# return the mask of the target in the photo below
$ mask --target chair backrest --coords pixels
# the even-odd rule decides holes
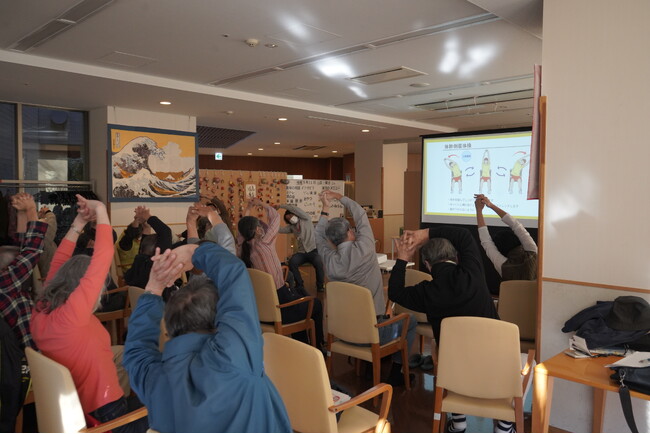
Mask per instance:
[[[368,289],[358,285],[342,282],[327,282],[327,294],[328,332],[342,340],[353,343],[379,343],[379,334],[375,325],[377,321],[372,294]]]
[[[337,426],[336,415],[327,409],[334,404],[328,376],[322,353],[314,347],[288,337],[272,333],[264,333],[264,360],[265,372],[278,390],[287,410],[292,429],[298,432],[337,432]]]
[[[413,286],[423,281],[432,281],[432,274],[412,269],[406,269],[405,280],[405,286]],[[396,303],[394,307],[394,313],[397,314],[403,313],[407,313],[415,315],[417,322],[422,323],[428,322],[427,318],[425,313],[413,311],[402,306]]]
[[[39,432],[78,432],[86,426],[83,410],[80,403],[75,385],[68,369],[64,366],[35,351],[30,348],[26,348],[26,356],[30,368],[35,401]]]
[[[522,397],[521,361],[518,329],[516,325],[500,320],[478,317],[449,317],[442,320],[438,355],[438,365],[436,385],[459,394],[477,398],[488,399]]]
[[[503,281],[500,286],[498,309],[499,316],[502,320],[516,324],[519,328],[520,338],[527,340],[535,340],[537,323],[536,324],[537,312],[537,281],[519,280]]]
[[[277,292],[273,278],[270,274],[260,270],[249,268],[248,270],[252,283],[255,295],[259,319],[262,322],[281,322],[281,313],[278,307],[279,303]]]
[[[139,297],[146,291],[142,288],[134,286],[129,286],[128,292],[128,296],[130,304],[132,310],[135,310]]]

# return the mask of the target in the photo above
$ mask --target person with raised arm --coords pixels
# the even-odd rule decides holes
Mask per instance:
[[[537,276],[537,246],[530,234],[519,221],[493,203],[485,195],[477,195],[475,201],[479,237],[486,254],[503,280],[535,280]],[[510,229],[501,230],[491,237],[483,215],[483,210],[485,206],[493,210]]]
[[[203,241],[199,244],[188,244],[162,254],[157,251],[146,290],[139,300],[130,320],[124,359],[134,389],[148,409],[151,426],[161,432],[291,432],[291,427],[282,399],[272,383],[264,373],[263,358],[263,342],[252,284],[243,262],[220,246],[210,241]],[[161,293],[179,274],[194,268],[203,271],[208,278],[196,278],[173,294],[165,305]],[[161,354],[159,350],[160,323],[163,318],[170,338]]]
[[[68,368],[76,387],[83,411],[101,422],[106,422],[131,411],[142,405],[135,399],[126,400],[130,393],[128,378],[121,364],[123,346],[111,347],[108,332],[94,314],[99,305],[101,296],[109,281],[109,272],[114,253],[112,229],[105,205],[98,201],[85,199],[77,194],[78,213],[53,258],[42,296],[37,300],[31,323],[34,340],[43,354]],[[85,255],[72,256],[78,236],[86,223],[93,220],[97,222],[95,243],[92,257]],[[114,432],[144,432],[149,426],[145,418],[115,429]]]

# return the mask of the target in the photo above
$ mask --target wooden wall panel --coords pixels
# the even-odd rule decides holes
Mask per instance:
[[[296,158],[274,157],[234,156],[224,156],[224,160],[216,161],[212,155],[199,155],[199,169],[257,171],[261,172],[266,171],[284,172],[293,175],[303,175],[303,179],[344,180],[343,169],[343,158]]]

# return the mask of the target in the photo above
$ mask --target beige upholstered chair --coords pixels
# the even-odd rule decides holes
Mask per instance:
[[[274,333],[264,333],[264,353],[265,371],[278,390],[285,404],[293,430],[297,432],[390,432],[390,424],[387,420],[392,396],[392,387],[387,384],[379,384],[346,402],[338,404],[334,404],[332,392],[322,353],[318,350],[301,342]],[[382,394],[382,403],[379,415],[358,406],[362,403]],[[342,411],[340,420],[337,424],[336,413]]]
[[[393,311],[394,314],[407,313],[415,315],[417,320],[416,333],[419,337],[419,353],[422,354],[424,346],[424,339],[428,337],[431,341],[431,352],[435,362],[435,355],[436,351],[434,338],[432,328],[428,321],[425,313],[413,311],[405,308],[394,302]],[[405,286],[413,286],[423,281],[432,281],[432,274],[412,269],[406,269],[405,280]]]
[[[516,325],[500,320],[478,317],[449,317],[442,320],[434,406],[433,432],[439,432],[444,428],[446,412],[458,413],[516,422],[516,432],[524,432],[523,417],[523,396],[529,382],[534,354],[532,350],[528,353],[526,364],[522,371],[522,360],[519,348],[519,333]]]
[[[261,324],[262,332],[271,332],[283,335],[289,336],[294,333],[304,331],[308,331],[311,344],[316,347],[315,321],[311,318],[315,296],[309,296],[303,297],[288,303],[280,304],[278,299],[277,292],[273,278],[270,274],[259,270],[249,268],[248,271],[252,282],[255,295],[259,319]],[[302,303],[308,303],[308,308],[306,317],[302,320],[288,324],[282,324],[281,309],[284,308],[297,305]]]
[[[32,383],[35,401],[38,426],[40,432],[106,432],[141,418],[147,415],[147,408],[142,408],[110,421],[91,428],[87,428],[83,412],[73,380],[67,368],[30,348],[26,348],[26,354],[31,373]]]
[[[137,305],[138,300],[141,295],[144,294],[145,290],[141,288],[134,286],[128,286],[128,296],[132,311],[134,311]],[[164,318],[162,318],[160,324],[159,350],[162,352],[164,349],[165,344],[169,339],[166,329]]]
[[[366,288],[353,284],[341,282],[328,282],[327,287],[327,299],[328,325],[327,348],[330,355],[327,360],[328,371],[331,376],[332,353],[339,353],[373,363],[373,384],[377,385],[380,381],[381,358],[388,355],[401,351],[402,357],[403,372],[406,390],[410,389],[408,361],[408,346],[406,338],[406,334],[410,317],[406,314],[397,315],[382,323],[378,324],[371,292]],[[378,329],[392,324],[403,320],[402,333],[398,338],[386,344],[380,346]],[[369,346],[360,346],[352,344],[369,344]]]
[[[502,281],[500,289],[498,308],[498,313],[501,320],[513,323],[519,327],[521,352],[526,352],[531,349],[535,349],[537,308],[537,281],[520,280]]]

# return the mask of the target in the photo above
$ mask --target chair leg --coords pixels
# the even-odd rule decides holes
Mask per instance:
[[[329,377],[330,376],[331,378],[332,372],[331,374],[332,362],[332,356],[331,349],[333,341],[333,335],[329,333],[328,332],[327,339],[327,350],[328,356],[326,361],[326,365]]]
[[[360,359],[355,359],[355,368],[356,374],[359,378],[362,374],[362,360]]]
[[[433,427],[433,432],[435,433],[442,432],[442,429],[444,429],[445,421],[445,414],[442,414],[441,410],[443,397],[443,389],[436,386],[435,391],[434,404]]]
[[[408,361],[409,356],[408,351],[408,345],[406,340],[403,345],[401,350],[402,358],[402,368],[405,384],[406,391],[411,389],[410,382],[410,369]]]
[[[315,325],[314,321],[312,320],[311,319],[310,329],[309,327],[310,339],[311,345],[316,348],[317,348],[316,338]]]
[[[419,354],[423,354],[424,352],[424,337],[423,335],[419,335]]]
[[[523,403],[523,398],[519,397],[520,398],[514,398],[515,416],[516,431],[519,433],[524,433],[524,426]]]

